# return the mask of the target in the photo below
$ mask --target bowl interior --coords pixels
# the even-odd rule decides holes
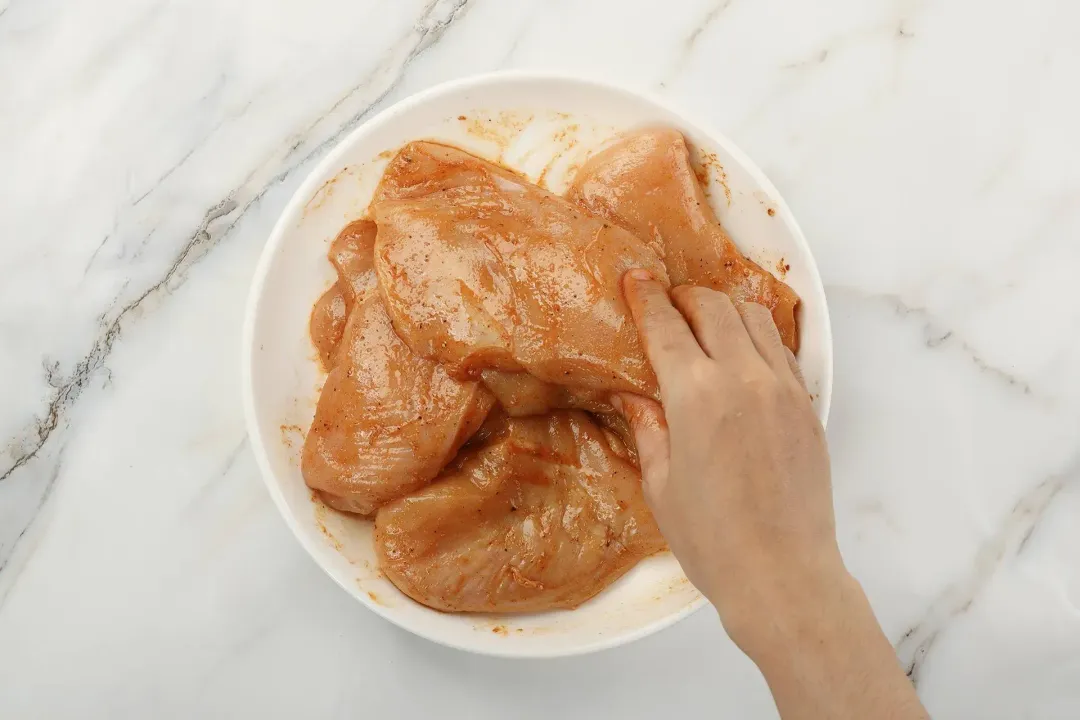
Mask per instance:
[[[247,418],[252,443],[270,492],[293,532],[318,563],[341,586],[374,611],[413,632],[446,645],[497,655],[551,656],[575,654],[623,643],[675,622],[704,603],[669,553],[649,558],[593,600],[574,610],[516,616],[450,615],[430,610],[403,596],[379,573],[371,540],[372,523],[336,513],[313,500],[300,474],[299,455],[324,379],[308,335],[308,319],[313,303],[335,278],[326,254],[330,242],[346,223],[363,215],[389,156],[405,142],[416,139],[442,140],[516,169],[559,193],[584,159],[619,131],[661,122],[680,129],[690,142],[708,181],[709,197],[718,215],[742,251],[763,266],[781,275],[801,295],[801,364],[820,417],[826,419],[831,389],[831,335],[822,285],[808,247],[782,199],[760,171],[727,140],[692,123],[655,101],[620,89],[578,79],[502,73],[436,87],[392,107],[355,130],[316,168],[290,201],[265,247],[250,296],[244,342],[244,387]]]

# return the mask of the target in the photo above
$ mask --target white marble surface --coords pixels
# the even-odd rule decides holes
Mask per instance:
[[[316,159],[371,112],[441,80],[504,67],[572,70],[656,91],[727,131],[779,185],[812,244],[828,289],[836,336],[836,388],[830,434],[841,545],[930,710],[938,718],[1076,718],[1080,712],[1080,307],[1075,290],[1080,259],[1080,49],[1080,4],[1067,0],[667,0],[316,0],[300,3],[283,0],[0,0],[0,693],[0,717],[473,717],[774,717],[768,689],[707,611],[633,646],[561,662],[506,662],[456,653],[410,636],[375,617],[334,586],[297,546],[267,497],[247,446],[238,390],[238,332],[252,268],[279,210]]]

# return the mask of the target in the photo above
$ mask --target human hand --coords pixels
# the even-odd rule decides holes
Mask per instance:
[[[836,544],[829,464],[824,432],[813,411],[795,359],[784,347],[768,310],[755,304],[734,306],[723,293],[681,285],[668,293],[645,272],[635,270],[624,276],[624,290],[647,355],[658,378],[662,402],[624,393],[612,398],[634,431],[646,497],[662,532],[692,582],[713,602],[729,635],[761,669],[784,720],[879,717],[900,720],[925,720],[929,717],[902,671],[859,584],[847,573]]]
[[[624,275],[624,291],[648,357],[658,377],[663,404],[625,392],[612,399],[633,428],[641,465],[645,494],[663,534],[691,581],[716,607],[729,634],[749,655],[762,641],[761,632],[773,619],[809,602],[814,593],[832,594],[848,580],[836,542],[828,456],[823,428],[816,417],[794,357],[783,345],[768,309],[751,303],[735,307],[724,293],[682,285],[668,292],[642,270]]]

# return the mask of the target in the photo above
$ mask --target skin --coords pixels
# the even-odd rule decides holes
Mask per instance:
[[[861,585],[847,572],[837,546],[826,436],[814,413],[795,359],[782,343],[769,311],[756,304],[733,305],[724,293],[682,285],[669,293],[644,270],[632,270],[624,276],[623,289],[648,357],[658,378],[662,402],[623,392],[612,399],[631,425],[639,452],[645,496],[666,539],[691,580],[715,606],[730,637],[763,671],[783,720],[869,718],[914,720],[928,717],[875,618]]]

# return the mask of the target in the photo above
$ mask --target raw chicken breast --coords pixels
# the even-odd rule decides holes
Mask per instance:
[[[387,310],[400,337],[418,354],[442,363],[455,377],[474,378],[486,369],[528,373],[549,383],[606,391],[621,390],[657,397],[656,379],[646,359],[619,285],[622,274],[630,268],[643,267],[667,284],[667,272],[654,250],[625,230],[582,212],[579,208],[508,171],[455,148],[427,142],[408,143],[390,163],[376,197],[374,213],[378,226],[375,265]]]
[[[673,285],[689,284],[708,287],[724,292],[736,302],[756,302],[770,309],[785,345],[794,352],[798,350],[798,333],[794,312],[799,300],[793,290],[762,268],[742,255],[718,222],[696,177],[685,140],[678,131],[668,128],[657,128],[630,133],[595,155],[580,169],[566,196],[588,210],[659,246]]]
[[[636,444],[631,427],[625,417],[613,409],[607,412],[597,412],[593,417],[603,430],[612,449],[619,455],[630,462],[636,467],[640,467]]]
[[[340,283],[335,282],[319,299],[314,306],[309,320],[309,332],[323,369],[329,371],[336,362],[336,353],[345,328],[350,307]]]
[[[345,298],[356,294],[333,367],[322,390],[313,422],[307,435],[302,456],[302,473],[307,483],[332,507],[349,512],[371,515],[381,504],[423,486],[438,474],[467,439],[476,431],[494,404],[494,397],[479,383],[452,379],[440,365],[415,355],[394,333],[379,293],[370,291],[375,283],[371,269],[371,238],[369,233],[360,239],[367,243],[367,261],[362,261],[363,244],[351,243],[349,249],[359,254],[338,266],[343,278],[336,284]]]
[[[329,371],[336,362],[336,352],[342,337],[349,314],[357,297],[378,286],[373,265],[373,251],[376,234],[376,225],[368,220],[358,220],[349,224],[340,232],[331,245],[328,255],[338,274],[337,280],[314,305],[310,321],[309,331],[324,369]]]
[[[338,279],[349,302],[354,302],[367,292],[377,288],[377,279],[374,269],[373,258],[377,229],[373,220],[361,219],[346,225],[331,244],[328,255],[338,274]]]
[[[398,588],[418,602],[438,610],[462,612],[528,612],[575,607],[604,589],[641,559],[666,547],[643,498],[639,471],[609,445],[608,437],[585,413],[563,411],[540,417],[492,419],[482,431],[486,443],[462,453],[450,468],[430,486],[381,507],[376,517],[375,541],[381,569]]]
[[[481,374],[481,380],[509,416],[522,416],[543,414],[558,409],[580,409],[598,413],[610,413],[615,411],[608,401],[608,393],[603,391],[561,386],[542,381],[525,372],[512,373],[485,369]]]

